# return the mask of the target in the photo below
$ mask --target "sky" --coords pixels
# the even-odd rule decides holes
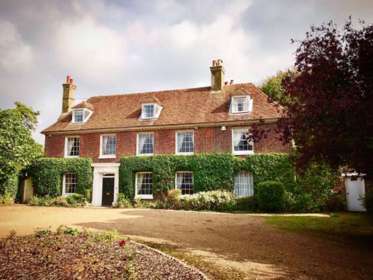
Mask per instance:
[[[296,44],[291,44],[291,39],[302,40],[311,25],[319,25],[330,20],[342,25],[351,14],[354,21],[361,19],[373,24],[373,1],[369,0],[223,0],[178,1],[174,0],[147,1],[104,0],[0,0],[0,109],[13,107],[15,101],[23,102],[40,112],[39,123],[33,136],[40,144],[45,141],[40,131],[53,123],[61,113],[62,95],[62,84],[67,74],[71,74],[77,85],[76,97],[78,102],[93,96],[168,89],[197,87],[210,85],[210,66],[212,59],[223,59],[227,80],[259,84],[266,78],[290,67],[294,64]]]

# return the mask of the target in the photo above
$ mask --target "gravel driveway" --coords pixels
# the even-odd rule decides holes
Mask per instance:
[[[43,227],[50,226],[54,228],[61,224],[87,227],[99,229],[115,229],[138,240],[143,240],[171,244],[178,246],[216,265],[237,270],[243,273],[249,279],[257,278],[264,279],[347,279],[369,279],[373,274],[373,261],[372,248],[368,246],[357,247],[355,243],[343,243],[336,241],[323,239],[305,234],[287,232],[279,230],[264,222],[264,217],[242,214],[176,211],[168,210],[91,208],[84,209],[14,206],[0,208],[0,236],[6,235],[10,229],[14,229],[20,234],[31,233],[35,227]]]

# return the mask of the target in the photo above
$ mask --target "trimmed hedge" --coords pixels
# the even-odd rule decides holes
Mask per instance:
[[[29,170],[35,189],[35,193],[41,196],[45,195],[54,196],[59,196],[62,192],[62,178],[65,173],[73,173],[77,175],[77,193],[87,196],[92,187],[92,174],[91,159],[85,158],[73,158],[69,159],[61,158],[41,158],[34,161],[33,162]]]
[[[257,193],[256,195],[258,203],[259,209],[263,211],[275,212],[279,212],[285,209],[285,189],[283,184],[279,182],[275,181],[264,181],[259,183],[257,187]]]
[[[235,174],[241,171],[248,171],[254,176],[254,186],[263,181],[270,180],[276,180],[293,189],[295,176],[291,162],[287,154],[262,154],[254,155],[244,158],[239,158],[235,157],[230,154],[199,154],[190,156],[164,155],[149,157],[125,157],[121,159],[120,170],[120,192],[124,193],[127,197],[133,199],[135,194],[135,176],[136,172],[144,172],[148,171],[153,173],[153,192],[156,196],[159,194],[175,187],[175,173],[178,171],[192,171],[194,178],[194,192],[208,191],[212,190],[221,189],[229,191],[233,191],[233,179]]]

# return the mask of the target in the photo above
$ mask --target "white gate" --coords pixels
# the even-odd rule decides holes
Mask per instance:
[[[346,193],[347,207],[348,211],[356,211],[361,212],[366,211],[365,204],[364,206],[365,189],[365,185],[364,178],[362,177],[352,176],[350,177],[346,177],[345,180]]]

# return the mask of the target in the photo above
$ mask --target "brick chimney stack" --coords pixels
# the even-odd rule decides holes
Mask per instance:
[[[210,67],[211,75],[211,87],[213,91],[219,91],[223,89],[224,85],[224,71],[223,62],[221,59],[217,59],[212,61],[212,66]]]
[[[75,98],[75,94],[76,86],[74,83],[74,81],[70,75],[67,75],[65,84],[64,82],[63,85],[63,96],[62,109],[62,113],[65,113],[70,111],[74,104]]]

